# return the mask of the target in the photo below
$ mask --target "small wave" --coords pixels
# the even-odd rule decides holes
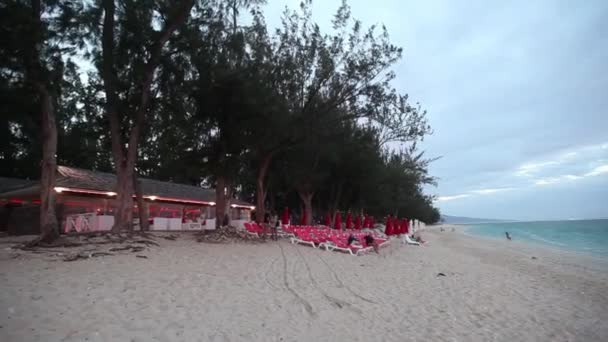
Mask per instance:
[[[563,247],[567,247],[570,245],[562,243],[561,243],[554,240],[550,240],[545,238],[543,238],[533,233],[526,232],[528,233],[524,235],[528,235],[531,239],[540,241],[547,244],[555,245]]]

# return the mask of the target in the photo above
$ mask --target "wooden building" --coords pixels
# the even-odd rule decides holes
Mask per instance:
[[[102,231],[111,229],[114,221],[113,217],[117,192],[116,185],[116,176],[112,174],[63,166],[58,166],[55,190],[57,194],[57,211],[63,232],[82,231]],[[215,190],[194,186],[141,178],[139,180],[144,200],[147,207],[151,230],[190,230],[215,229]],[[38,181],[0,178],[0,229],[16,234],[38,233],[39,201],[40,187]],[[228,212],[232,223],[238,227],[250,219],[251,213],[255,208],[252,204],[231,198]],[[137,203],[133,205],[134,223],[136,227],[139,221]]]

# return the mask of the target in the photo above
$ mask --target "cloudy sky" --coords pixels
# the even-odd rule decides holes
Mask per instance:
[[[366,25],[384,22],[394,43],[405,48],[404,58],[396,67],[396,87],[426,108],[434,133],[422,145],[430,157],[443,157],[432,165],[430,173],[439,178],[439,187],[428,187],[428,192],[438,196],[436,204],[448,215],[527,220],[608,217],[608,1],[473,1],[433,0],[425,1],[403,0],[351,0],[352,14]],[[325,30],[340,1],[318,0],[314,3],[314,17]],[[285,6],[296,8],[298,0],[269,0],[264,12],[270,25],[276,25]]]

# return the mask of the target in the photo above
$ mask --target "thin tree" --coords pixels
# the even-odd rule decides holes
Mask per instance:
[[[117,205],[113,230],[132,229],[132,216],[134,185],[134,175],[137,158],[137,148],[150,102],[151,94],[151,87],[154,80],[155,71],[160,61],[162,51],[165,44],[176,30],[187,20],[194,4],[194,0],[184,0],[174,7],[163,26],[147,52],[149,56],[144,64],[141,77],[141,83],[138,88],[139,98],[135,107],[133,123],[125,128],[122,123],[126,121],[121,116],[119,104],[120,100],[117,88],[118,79],[115,71],[116,67],[114,56],[117,52],[115,45],[115,28],[116,5],[114,0],[103,0],[102,4],[104,14],[102,40],[102,51],[101,72],[106,98],[105,111],[110,123],[112,150],[117,176]],[[124,4],[125,7],[131,4]]]
[[[55,116],[55,99],[51,85],[50,72],[42,61],[41,50],[48,38],[46,30],[46,25],[41,18],[44,10],[40,0],[31,0],[31,17],[27,24],[30,30],[25,49],[25,62],[26,80],[33,89],[38,99],[41,120],[42,152],[40,186],[40,228],[41,234],[36,242],[47,243],[51,242],[59,236],[59,227],[56,214],[56,198],[54,189],[55,185],[57,142],[57,128]]]

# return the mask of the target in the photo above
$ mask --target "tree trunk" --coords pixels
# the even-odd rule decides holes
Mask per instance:
[[[123,166],[117,168],[117,200],[116,198],[117,205],[114,217],[115,220],[112,228],[112,232],[117,232],[124,230],[132,231],[133,225],[133,195],[134,191],[133,186],[134,169]]]
[[[233,196],[234,190],[232,186],[232,181],[231,181],[227,179],[225,182],[226,191],[225,196],[225,207],[224,214],[226,218],[225,223],[224,221],[225,225],[226,226],[230,225],[231,219],[231,200]]]
[[[273,188],[269,187],[268,188],[266,197],[268,198],[269,209],[271,213],[275,212],[276,208],[276,200],[275,195],[276,197],[276,192],[273,191]]]
[[[137,179],[137,175],[134,171],[133,176],[133,184],[136,196],[137,203],[139,216],[139,221],[140,231],[149,231],[148,212],[148,207],[143,197],[143,194],[141,190],[141,186],[139,180]]]
[[[57,170],[56,160],[57,144],[57,129],[53,107],[53,100],[47,89],[43,85],[39,85],[39,90],[41,101],[42,127],[42,151],[41,176],[40,197],[41,201],[40,214],[40,228],[41,230],[40,241],[47,243],[52,241],[59,236],[59,226],[57,221],[55,203],[56,199],[54,190],[55,184],[55,178]]]
[[[259,223],[263,223],[265,214],[265,201],[266,195],[265,180],[273,155],[272,153],[268,153],[262,160],[258,172],[256,183],[256,221]]]
[[[305,221],[305,225],[310,225],[312,221],[312,212],[313,214],[312,205],[312,199],[314,194],[312,192],[302,191],[298,191],[298,195],[299,195],[303,203],[304,207],[304,212],[306,220]]]
[[[41,203],[40,208],[40,237],[30,243],[34,245],[41,242],[48,243],[59,237],[59,229],[55,209],[55,188],[57,140],[57,128],[54,110],[54,99],[47,85],[50,72],[44,64],[39,52],[44,46],[46,42],[44,31],[44,26],[41,22],[42,8],[40,0],[31,0],[31,25],[34,30],[31,37],[26,41],[32,43],[26,46],[24,59],[26,71],[26,80],[36,91],[40,102],[42,149],[40,192]]]
[[[222,176],[217,176],[215,188],[216,200],[215,208],[216,224],[216,228],[221,228],[224,220],[226,207],[226,196],[225,192],[226,186],[226,179]]]

